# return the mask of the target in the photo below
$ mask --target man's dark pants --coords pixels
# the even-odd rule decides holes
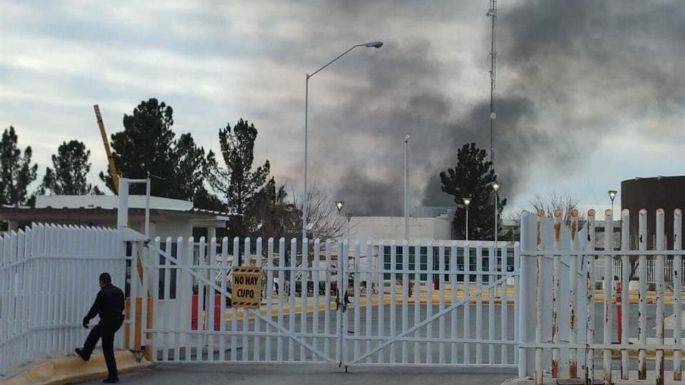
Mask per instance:
[[[100,338],[102,339],[102,349],[108,371],[108,378],[118,378],[118,373],[113,348],[114,337],[116,332],[121,326],[123,322],[123,319],[116,321],[104,322],[102,321],[92,328],[85,342],[83,349],[84,358],[85,360],[89,359],[95,346]]]

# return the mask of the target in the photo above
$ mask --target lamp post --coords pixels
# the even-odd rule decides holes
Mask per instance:
[[[330,61],[326,64],[310,74],[306,74],[305,91],[305,125],[304,160],[304,186],[303,205],[302,236],[304,240],[307,236],[307,202],[308,198],[307,193],[307,186],[308,146],[308,97],[309,79],[354,49],[359,47],[376,48],[381,48],[384,42],[376,41],[366,43],[354,45],[347,50]]]
[[[409,237],[408,212],[408,143],[411,135],[406,135],[404,141],[404,239],[408,242]]]
[[[498,208],[498,191],[501,186],[497,181],[492,182],[492,186],[494,193],[494,198],[495,202],[494,207],[494,246],[495,264],[499,258],[498,247],[498,221],[499,217]],[[502,262],[500,262],[500,266],[504,266]]]
[[[466,213],[465,230],[465,239],[467,242],[469,238],[468,225],[468,221],[469,215],[468,217],[469,211],[469,205],[471,201],[471,197],[463,197],[463,202],[465,206]]]
[[[350,232],[350,227],[351,213],[346,213],[345,216],[347,220],[347,237],[349,240]],[[343,216],[342,211],[342,210],[344,206],[344,201],[336,201],[336,207],[338,210],[339,215]]]
[[[611,201],[611,209],[612,215],[613,217],[614,209],[614,200],[617,194],[617,191],[615,190],[609,190],[608,193],[609,197]]]

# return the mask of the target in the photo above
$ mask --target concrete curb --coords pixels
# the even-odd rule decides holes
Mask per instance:
[[[4,381],[0,381],[0,385],[61,385],[77,383],[106,377],[107,373],[106,367],[102,353],[98,352],[93,354],[91,358],[88,362],[83,362],[79,357],[63,357],[51,359],[28,367],[20,373]],[[143,359],[139,362],[135,359],[134,354],[128,351],[119,351],[115,353],[118,369],[120,373],[128,372],[145,368],[151,366],[150,362]]]

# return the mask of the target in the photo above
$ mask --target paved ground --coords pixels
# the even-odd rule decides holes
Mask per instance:
[[[290,385],[356,385],[363,384],[412,385],[416,384],[431,385],[459,384],[468,385],[497,385],[516,376],[514,371],[421,369],[410,368],[396,369],[372,368],[352,369],[347,373],[335,366],[285,365],[243,365],[199,365],[189,366],[163,365],[136,373],[120,376],[121,383],[128,384],[167,385],[195,384],[200,385],[250,385],[267,384]],[[101,380],[87,383],[88,384],[100,384]]]

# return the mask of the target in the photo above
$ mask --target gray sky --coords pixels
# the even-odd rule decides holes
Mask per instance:
[[[401,215],[404,135],[412,134],[410,150],[412,204],[441,204],[451,197],[439,191],[437,173],[454,165],[457,147],[472,140],[487,148],[489,140],[489,1],[342,1],[144,1],[91,2],[76,0],[44,2],[0,0],[0,128],[16,127],[21,146],[31,145],[42,172],[60,142],[74,138],[84,141],[92,152],[92,182],[107,165],[91,105],[100,104],[110,134],[122,129],[122,117],[144,99],[154,96],[173,106],[176,133],[191,132],[198,143],[216,151],[218,129],[243,117],[258,127],[257,160],[270,159],[275,178],[296,193],[302,190],[304,102],[304,77],[352,45],[373,40],[384,41],[382,49],[357,49],[310,80],[310,172],[312,182],[336,199],[343,199],[352,213]],[[501,0],[499,4],[496,154],[497,168],[511,207],[526,208],[535,195],[568,194],[579,199],[584,207],[603,208],[609,203],[606,190],[620,187],[620,181],[638,176],[683,175],[682,127],[685,122],[685,8],[677,1],[612,0],[543,1]]]

